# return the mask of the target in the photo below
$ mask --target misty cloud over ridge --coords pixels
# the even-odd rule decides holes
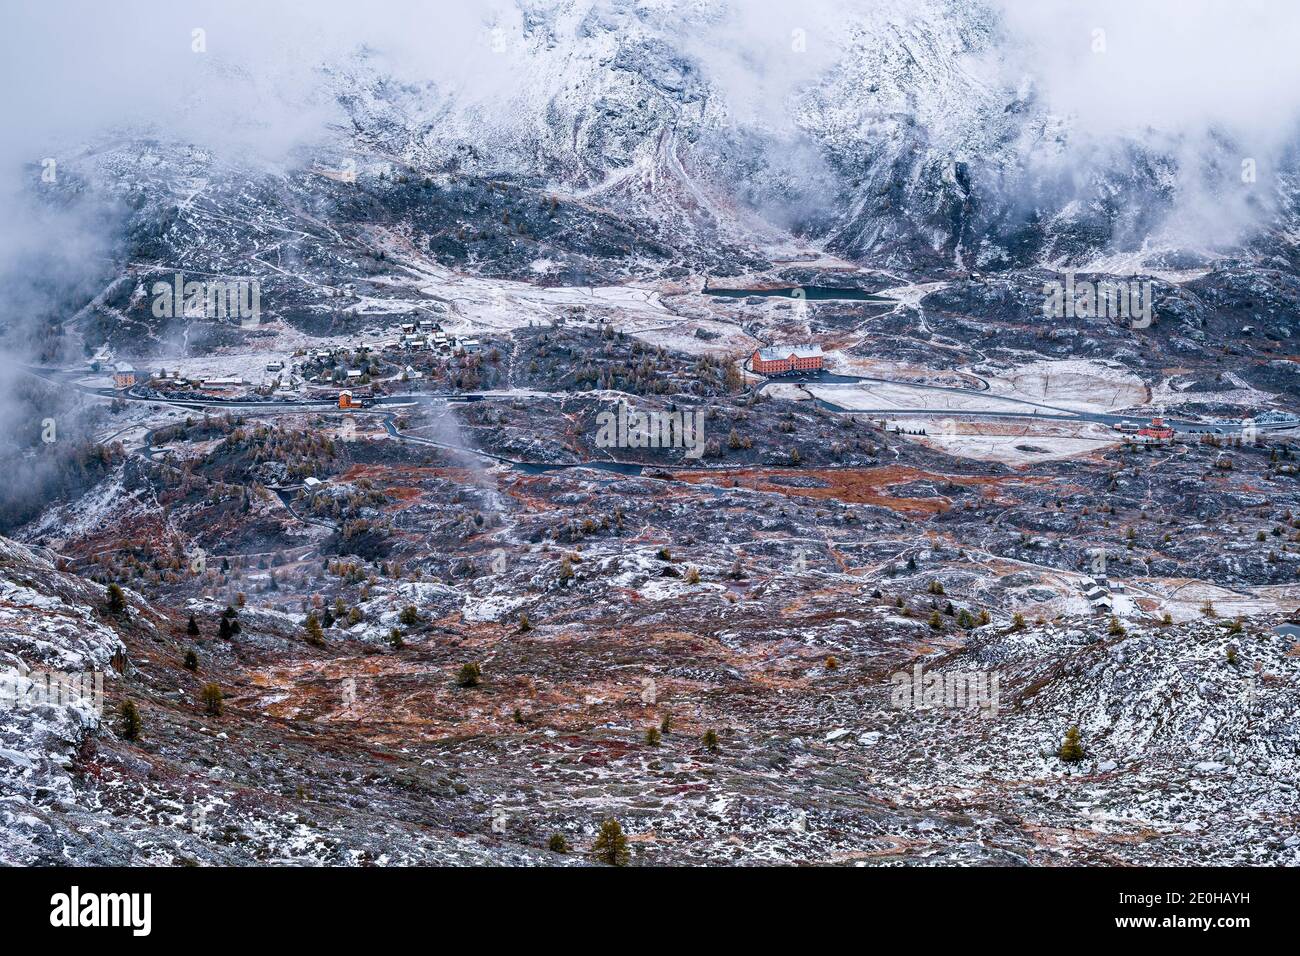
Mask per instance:
[[[1082,4],[1059,0],[999,0],[1009,48],[1018,54],[1007,61],[1032,77],[1048,110],[1070,119],[1082,133],[1093,135],[1140,135],[1149,130],[1167,134],[1196,135],[1218,128],[1261,152],[1280,139],[1290,139],[1300,116],[1300,59],[1294,54],[1300,39],[1300,7],[1270,0],[1146,0],[1140,3],[1100,0]],[[1104,40],[1104,50],[1094,50],[1097,39]]]
[[[344,96],[351,73],[392,78],[360,96],[385,98],[416,140],[482,136],[487,157],[520,165],[567,142],[547,121],[582,122],[635,73],[619,54],[654,40],[674,50],[700,98],[679,108],[700,129],[726,123],[735,150],[752,143],[768,154],[771,178],[789,183],[798,204],[802,177],[823,202],[852,200],[836,193],[827,162],[838,168],[844,190],[860,175],[848,165],[900,130],[913,134],[935,162],[963,162],[1008,204],[1062,206],[1072,189],[1086,197],[1098,178],[1136,149],[1171,157],[1169,186],[1183,193],[1165,225],[1225,242],[1269,216],[1277,173],[1293,160],[1300,109],[1300,8],[1268,1],[1152,0],[1138,4],[1109,0],[885,0],[876,3],[818,0],[796,5],[765,0],[529,0],[326,2],[41,2],[8,3],[0,78],[22,93],[4,104],[7,135],[0,151],[0,212],[20,220],[42,157],[70,155],[119,133],[194,144],[235,162],[275,167],[302,145],[346,143],[353,130]],[[880,78],[881,68],[927,52],[926,45],[944,44],[943,74]],[[1025,127],[1011,142],[991,136],[991,121],[1009,106],[1024,112]],[[665,98],[690,95],[652,65],[636,80]],[[1245,157],[1256,162],[1261,187],[1248,194],[1231,186]],[[597,176],[628,160],[638,147],[627,132]],[[0,236],[0,268],[32,247]],[[799,220],[798,208],[769,210],[782,223]],[[203,29],[204,54],[192,51],[194,29]],[[890,169],[888,176],[922,175],[922,169]],[[809,96],[821,89],[819,110],[808,111]],[[1133,242],[1149,223],[1135,216]],[[1095,51],[1096,30],[1104,31],[1104,52]]]
[[[1259,0],[1230,3],[1215,0],[1150,0],[1141,4],[1102,0],[1081,4],[1055,0],[1031,3],[1000,0],[1003,82],[1030,92],[1037,106],[1065,126],[1067,148],[1054,161],[1059,171],[1078,176],[1105,169],[1121,150],[1133,148],[1170,159],[1167,183],[1179,196],[1163,228],[1177,241],[1233,244],[1264,223],[1283,198],[1278,190],[1295,171],[1300,128],[1300,6]],[[1054,162],[1041,151],[1029,160],[1041,169]],[[1254,182],[1243,182],[1243,173],[1255,176]]]
[[[871,32],[914,21],[973,18],[992,13],[1001,23],[997,58],[1008,89],[1029,81],[1046,108],[1088,135],[1137,134],[1146,129],[1189,134],[1216,127],[1261,150],[1300,118],[1300,8],[1267,0],[1150,0],[1134,4],[1118,0],[1020,0],[856,3],[845,0],[814,0],[793,6],[776,0],[630,3],[613,0],[471,0],[463,3],[392,0],[373,5],[337,0],[261,3],[246,0],[170,3],[148,0],[43,2],[21,0],[8,4],[0,77],[24,94],[6,103],[9,152],[31,150],[41,138],[92,137],[118,126],[153,125],[176,138],[253,148],[262,140],[270,151],[342,116],[321,94],[319,67],[343,62],[361,50],[373,51],[398,82],[433,83],[447,97],[519,98],[540,80],[528,68],[539,33],[555,27],[559,44],[596,23],[644,23],[670,37],[721,93],[741,121],[785,122],[791,95],[834,67],[851,45],[869,42]],[[205,30],[206,54],[191,51],[193,29]],[[1105,53],[1093,52],[1093,30],[1105,30]],[[793,50],[796,30],[803,34],[803,49]]]

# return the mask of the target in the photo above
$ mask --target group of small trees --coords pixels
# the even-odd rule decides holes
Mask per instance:
[[[38,460],[26,463],[16,455],[9,461],[8,480],[0,485],[0,533],[7,533],[36,517],[48,503],[62,497],[73,497],[96,483],[126,456],[121,442],[105,445],[83,442],[65,441],[60,437],[60,441],[50,444],[39,443],[41,453]],[[15,423],[26,419],[18,412],[10,420]],[[36,414],[30,419],[40,423],[42,415]],[[64,423],[60,419],[59,425],[61,437]]]
[[[123,740],[134,742],[139,740],[143,727],[143,720],[137,704],[128,698],[122,702],[118,709],[120,734]],[[219,684],[212,682],[204,683],[200,691],[200,701],[206,714],[210,716],[218,717],[222,715],[224,694]]]
[[[596,838],[591,847],[590,853],[593,858],[610,866],[626,866],[630,861],[631,857],[629,841],[617,819],[611,818],[603,822]],[[548,840],[548,848],[552,853],[567,854],[571,848],[568,840],[561,833],[552,833]]]
[[[232,639],[234,635],[240,633],[241,627],[239,622],[237,613],[233,607],[228,605],[222,613],[219,622],[218,637],[224,640],[228,640]]]
[[[989,624],[991,620],[988,610],[981,609],[977,616],[965,608],[958,610],[951,601],[946,601],[941,611],[933,597],[930,601],[932,610],[928,617],[928,626],[938,632],[944,629],[944,617],[954,618],[958,627],[964,630],[968,630]],[[910,617],[913,613],[902,596],[897,596],[894,600],[894,605],[904,617]],[[945,593],[942,584],[936,580],[928,584],[927,591],[932,596],[941,596]],[[884,600],[883,594],[878,589],[872,592],[872,598],[876,600]],[[1019,622],[1018,627],[1024,627],[1023,617],[1016,615]]]

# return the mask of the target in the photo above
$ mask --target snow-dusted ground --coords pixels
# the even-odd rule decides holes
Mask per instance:
[[[100,725],[102,701],[93,696],[71,695],[69,700],[28,697],[32,679],[43,671],[72,675],[100,673],[102,682],[119,679],[109,661],[124,647],[116,634],[96,617],[93,602],[97,594],[85,581],[55,571],[51,554],[0,537],[0,831],[0,865],[18,865],[29,855],[33,845],[49,828],[45,821],[51,801],[70,803],[73,784],[67,762],[81,739]]]
[[[957,392],[912,386],[901,383],[860,382],[853,384],[811,384],[806,387],[814,396],[850,410],[910,409],[960,413],[988,411],[1032,415],[1034,410],[1024,404],[1024,399],[1016,400],[1005,400],[990,394]],[[1043,408],[1044,413],[1057,413],[1049,408]]]
[[[1188,391],[1191,382],[1176,383],[1171,379],[1166,377],[1152,387],[1151,403],[1156,407],[1175,407],[1182,404],[1210,401],[1220,403],[1263,408],[1272,406],[1279,396],[1274,393],[1266,392],[1252,387],[1232,372],[1224,372],[1221,377],[1233,387],[1216,392]]]
[[[1057,406],[1074,410],[1099,413],[1146,403],[1148,393],[1142,380],[1115,363],[1106,363],[1088,360],[1044,360],[986,376],[991,394]]]
[[[1127,596],[1143,608],[1153,608],[1156,616],[1168,612],[1176,622],[1204,618],[1204,608],[1207,602],[1212,605],[1215,613],[1220,618],[1249,617],[1292,612],[1300,608],[1300,585],[1283,585],[1232,589],[1197,580],[1161,578],[1136,578],[1125,582]]]
[[[120,469],[98,483],[85,494],[68,504],[53,503],[33,522],[23,529],[22,539],[30,541],[47,540],[53,547],[58,542],[92,536],[112,525],[128,526],[132,517],[148,513],[153,503],[146,489],[138,489],[128,492],[122,482]]]
[[[827,364],[834,371],[900,380],[885,382],[861,382],[850,384],[809,384],[806,389],[815,396],[850,409],[927,409],[939,412],[1008,412],[1031,415],[1037,405],[1042,413],[1076,412],[1103,413],[1148,402],[1149,392],[1142,380],[1114,364],[1085,360],[1045,360],[1010,369],[980,367],[943,374],[902,364],[893,367],[879,360],[846,360],[832,352]],[[797,386],[772,386],[791,398]],[[981,382],[987,383],[987,391],[977,390]],[[946,391],[955,387],[970,391]]]
[[[1075,423],[1054,421],[1027,422],[1022,419],[961,421],[949,418],[936,422],[933,418],[913,419],[902,417],[890,421],[906,431],[926,430],[926,435],[905,437],[956,456],[1019,465],[1085,455],[1111,447],[1119,442],[1117,433],[1108,427],[1090,422]]]
[[[1193,281],[1207,275],[1211,270],[1209,266],[1196,269],[1176,270],[1152,266],[1148,264],[1162,256],[1183,252],[1186,243],[1185,239],[1164,245],[1146,240],[1140,250],[1110,253],[1096,256],[1083,264],[1073,265],[1060,261],[1043,264],[1061,270],[1068,269],[1078,274],[1099,273],[1115,276],[1152,276],[1171,283],[1180,284]],[[1223,258],[1222,254],[1209,249],[1200,249],[1197,253],[1212,262]]]

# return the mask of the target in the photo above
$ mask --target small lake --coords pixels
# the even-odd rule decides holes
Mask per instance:
[[[704,288],[704,294],[732,298],[760,297],[801,298],[795,293],[801,291],[805,300],[842,300],[888,302],[893,300],[858,289],[821,286],[797,286],[792,287],[761,289]]]

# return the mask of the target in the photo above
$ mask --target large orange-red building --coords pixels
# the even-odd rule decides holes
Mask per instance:
[[[1173,438],[1174,434],[1174,430],[1166,424],[1163,418],[1159,417],[1153,417],[1150,424],[1138,430],[1140,436],[1158,440],[1168,440]]]
[[[815,371],[823,369],[823,354],[820,346],[812,344],[797,346],[778,346],[755,350],[751,359],[751,367],[754,372],[765,375],[780,374],[795,371]]]
[[[113,377],[114,379],[114,387],[118,389],[126,389],[136,384],[137,380],[137,376],[134,369],[130,364],[120,363],[115,366]]]

